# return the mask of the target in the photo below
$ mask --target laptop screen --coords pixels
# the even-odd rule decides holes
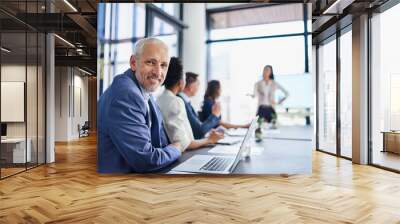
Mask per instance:
[[[239,161],[241,160],[244,149],[245,149],[248,142],[253,132],[255,131],[258,118],[258,116],[252,120],[250,127],[249,127],[243,140],[239,150],[235,158],[235,160],[233,164],[230,169],[230,172],[232,172],[235,168]]]

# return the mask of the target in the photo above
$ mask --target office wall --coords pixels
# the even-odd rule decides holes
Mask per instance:
[[[18,81],[27,83],[27,108],[29,108],[29,113],[27,113],[28,129],[28,133],[36,133],[36,128],[37,115],[36,113],[37,107],[42,108],[43,104],[43,101],[38,101],[37,98],[36,88],[37,82],[36,78],[34,78],[29,74],[36,74],[36,66],[29,66],[14,64],[5,64],[1,66],[2,81]],[[25,122],[7,122],[7,137],[25,137]],[[26,69],[28,73],[28,82],[25,82]],[[39,74],[41,74],[41,67],[39,67]],[[7,107],[2,109],[7,110]],[[31,122],[35,122],[34,124]]]
[[[78,124],[82,126],[88,119],[88,78],[81,72],[75,68],[69,67],[56,67],[55,72],[55,141],[67,141],[78,138]]]

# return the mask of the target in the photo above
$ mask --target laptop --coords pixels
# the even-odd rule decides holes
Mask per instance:
[[[247,146],[249,141],[252,134],[255,130],[256,126],[257,116],[252,122],[248,129],[246,134],[243,139],[239,150],[238,150],[236,155],[195,155],[171,170],[171,171],[176,172],[204,173],[217,174],[227,174],[232,173],[241,159],[242,158],[242,154]],[[239,147],[237,146],[230,146],[233,147]],[[235,150],[234,148],[231,150]]]

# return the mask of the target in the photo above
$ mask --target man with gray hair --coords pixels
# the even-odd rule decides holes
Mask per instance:
[[[183,149],[179,143],[170,143],[165,131],[161,113],[151,94],[163,83],[167,72],[170,58],[166,44],[160,40],[155,38],[147,38],[139,40],[136,44],[134,53],[130,59],[130,68],[122,74],[115,77],[111,85],[101,96],[98,102],[98,172],[105,173],[153,172],[161,169],[169,165],[179,158]]]

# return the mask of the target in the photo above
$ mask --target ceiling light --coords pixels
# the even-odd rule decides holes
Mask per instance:
[[[1,47],[1,49],[0,47],[1,51],[3,51],[7,53],[10,53],[12,51],[4,47]]]
[[[78,10],[69,2],[67,1],[69,0],[64,0],[64,1],[73,11],[78,12]]]
[[[75,48],[75,45],[74,45],[65,39],[60,36],[56,34],[53,35],[55,36],[62,41],[73,48]]]
[[[355,1],[356,0],[337,0],[327,8],[322,14],[339,14],[343,13],[343,9],[344,9]]]
[[[79,70],[84,73],[90,76],[93,75],[87,71],[82,69],[78,67],[78,71]]]

